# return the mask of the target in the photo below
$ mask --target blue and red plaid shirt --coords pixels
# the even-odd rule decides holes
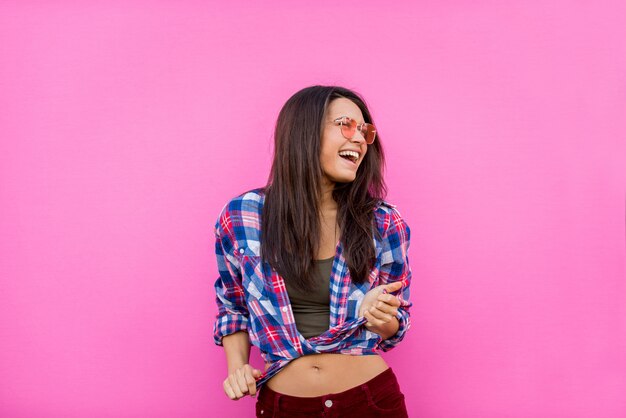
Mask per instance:
[[[252,344],[258,347],[264,360],[271,365],[256,382],[258,388],[277,373],[291,361],[305,355],[317,353],[339,353],[351,355],[374,355],[377,350],[388,351],[397,345],[404,337],[410,326],[409,303],[411,275],[407,254],[409,246],[410,229],[394,206],[384,201],[375,209],[375,226],[380,232],[381,240],[374,238],[376,253],[376,262],[369,275],[369,281],[359,285],[352,283],[347,264],[343,256],[342,244],[338,243],[330,277],[330,328],[323,334],[306,339],[298,332],[284,280],[267,262],[262,262],[260,255],[260,216],[265,196],[263,189],[257,188],[249,191],[233,199],[225,205],[215,225],[216,242],[215,247],[219,276],[215,282],[216,300],[218,307],[214,329],[214,343],[222,346],[222,337],[240,331],[247,331]],[[358,316],[359,307],[366,293],[375,286],[402,280],[403,287],[393,294],[402,301],[397,314],[400,326],[396,334],[386,340],[365,327],[366,318]]]

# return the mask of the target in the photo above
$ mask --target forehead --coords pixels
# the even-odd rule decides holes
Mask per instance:
[[[363,117],[362,113],[360,109],[355,103],[348,99],[344,98],[337,98],[330,103],[328,107],[328,114],[330,119],[333,120],[341,116],[347,116],[354,119],[358,122],[363,122]]]

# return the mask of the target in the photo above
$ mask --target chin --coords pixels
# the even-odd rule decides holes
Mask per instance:
[[[332,181],[336,183],[350,183],[354,181],[356,179],[356,175],[354,176],[340,176],[332,178]]]
[[[335,183],[348,183],[352,182],[356,179],[357,175],[357,171],[350,170],[343,167],[338,167],[330,172],[327,171],[324,173],[327,179]]]

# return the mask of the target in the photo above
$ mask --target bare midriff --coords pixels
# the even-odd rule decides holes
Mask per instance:
[[[292,361],[273,377],[264,384],[276,392],[292,396],[307,397],[321,396],[326,394],[341,392],[364,383],[381,373],[389,367],[381,356],[377,354],[367,355],[352,355],[329,353],[305,355]],[[266,370],[270,366],[266,363]]]

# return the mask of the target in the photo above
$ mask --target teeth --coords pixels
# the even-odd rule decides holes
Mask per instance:
[[[359,156],[359,153],[354,151],[340,151],[339,154],[341,156],[347,156],[351,158],[354,161],[358,160]]]

